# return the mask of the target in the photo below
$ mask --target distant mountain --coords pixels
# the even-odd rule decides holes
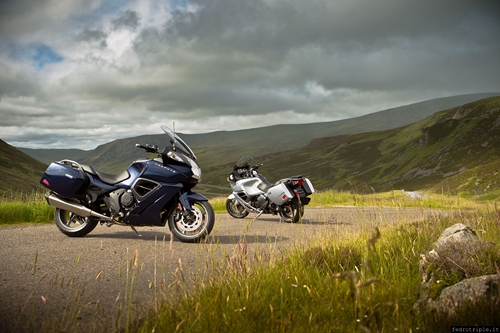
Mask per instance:
[[[232,166],[243,155],[258,157],[258,161],[267,164],[262,172],[272,181],[296,173],[308,173],[318,189],[341,188],[362,183],[379,188],[406,186],[417,188],[428,186],[427,180],[431,179],[436,184],[464,170],[470,170],[488,162],[478,159],[481,163],[475,166],[468,162],[461,166],[459,162],[452,164],[459,167],[453,171],[449,156],[430,169],[425,169],[429,159],[437,162],[435,155],[423,157],[425,152],[440,155],[432,150],[437,147],[433,139],[441,127],[431,127],[440,122],[432,115],[458,111],[459,107],[470,108],[474,106],[488,108],[487,103],[496,103],[496,99],[477,101],[485,97],[496,96],[500,94],[473,94],[436,99],[382,111],[360,117],[338,121],[297,125],[280,125],[236,131],[222,131],[200,134],[179,134],[196,152],[203,171],[203,180],[199,187],[200,191],[211,196],[229,193],[229,188],[225,179]],[[136,143],[157,145],[164,148],[168,143],[166,134],[157,134],[117,140],[100,146],[91,151],[24,150],[31,155],[48,162],[64,158],[74,159],[84,164],[96,166],[106,172],[122,172],[133,160],[146,157],[144,151],[135,147]],[[452,139],[445,139],[452,149],[467,155]],[[426,146],[420,147],[426,136],[430,138]],[[461,132],[452,132],[457,138],[462,136]],[[439,151],[443,152],[449,148],[445,145]],[[444,176],[432,179],[444,171]],[[469,124],[475,124],[475,120],[468,119]],[[424,127],[434,128],[426,133]],[[480,135],[466,138],[471,141]],[[412,140],[420,140],[417,145]],[[490,162],[495,163],[495,157]]]
[[[0,194],[7,192],[11,190],[15,191],[28,192],[40,188],[39,181],[47,166],[43,163],[33,158],[11,146],[0,139]]]
[[[199,134],[179,134],[194,150],[199,159],[202,169],[208,167],[227,162],[235,163],[242,155],[259,156],[268,153],[286,151],[306,146],[310,141],[318,138],[346,134],[351,134],[390,129],[409,124],[422,119],[437,112],[487,97],[495,96],[499,94],[488,93],[456,96],[436,99],[382,111],[355,118],[338,121],[295,125],[278,125],[266,127],[232,131],[221,131]],[[98,147],[81,161],[85,164],[94,165],[107,172],[120,172],[134,160],[145,156],[143,150],[135,148],[136,143],[144,143],[156,144],[162,147],[167,145],[165,134],[158,134],[117,140]]]
[[[493,97],[439,112],[418,122],[391,130],[345,135],[315,139],[306,146],[295,150],[261,156],[255,162],[265,164],[261,171],[271,182],[287,176],[306,173],[317,189],[331,188],[353,190],[361,192],[382,191],[393,189],[431,189],[444,192],[471,191],[487,192],[500,190],[500,181],[498,177],[500,173],[500,97]],[[220,189],[228,188],[225,178],[231,169],[232,163],[225,164],[204,169],[205,184],[210,186],[213,192]]]
[[[34,158],[46,164],[50,164],[51,162],[60,160],[64,159],[68,159],[76,161],[81,161],[92,153],[92,150],[70,149],[42,149],[20,148],[16,148]]]

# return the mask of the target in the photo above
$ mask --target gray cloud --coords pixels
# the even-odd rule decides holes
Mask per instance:
[[[500,1],[462,1],[442,0],[433,2],[388,0],[329,1],[325,0],[190,1],[174,9],[161,0],[137,1],[65,2],[61,8],[55,6],[56,0],[0,2],[0,106],[2,139],[24,146],[77,146],[89,148],[117,138],[158,132],[160,123],[176,122],[183,133],[262,126],[285,122],[336,120],[437,97],[480,92],[500,92],[500,42]],[[35,66],[37,58],[24,53],[26,46],[36,42],[60,56],[61,61]],[[99,139],[85,139],[88,133],[99,133]],[[15,57],[12,50],[20,50]]]
[[[94,43],[100,47],[102,48],[106,48],[107,44],[106,40],[108,36],[106,32],[97,28],[95,28],[87,27],[78,34],[75,39],[77,42],[81,42]]]
[[[121,14],[118,18],[112,20],[111,23],[113,29],[128,28],[126,29],[136,30],[139,26],[140,16],[135,12],[131,10],[127,10]]]

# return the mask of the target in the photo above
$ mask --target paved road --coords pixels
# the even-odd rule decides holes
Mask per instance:
[[[147,227],[137,229],[143,235],[139,237],[128,227],[114,226],[110,228],[99,226],[84,238],[71,238],[64,235],[53,225],[6,227],[0,228],[0,329],[3,333],[7,328],[17,324],[17,331],[23,331],[28,327],[33,327],[39,332],[41,323],[61,323],[62,330],[73,331],[75,323],[82,327],[81,331],[107,331],[122,328],[127,318],[138,317],[163,297],[172,297],[173,288],[167,287],[183,278],[188,282],[204,273],[207,263],[228,259],[245,243],[249,254],[282,250],[295,245],[309,242],[318,235],[340,239],[345,232],[355,232],[361,229],[370,229],[377,225],[424,219],[428,214],[444,213],[419,209],[360,208],[351,207],[316,208],[307,207],[302,223],[292,224],[281,222],[277,216],[264,215],[254,221],[252,214],[245,219],[234,219],[225,213],[216,213],[216,226],[205,244],[185,244],[171,238],[168,229]]]

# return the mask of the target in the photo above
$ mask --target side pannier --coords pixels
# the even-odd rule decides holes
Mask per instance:
[[[52,162],[46,170],[40,181],[41,184],[61,196],[69,198],[83,194],[89,183],[88,175],[84,172],[83,168],[76,162],[69,160],[61,160],[63,161]]]

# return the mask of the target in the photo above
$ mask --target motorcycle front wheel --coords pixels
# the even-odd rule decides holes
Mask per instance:
[[[239,203],[236,199],[227,199],[226,202],[226,209],[227,211],[232,217],[237,218],[245,218],[249,213],[244,206]]]
[[[86,235],[92,231],[97,225],[98,221],[92,217],[83,217],[68,211],[56,207],[54,214],[56,225],[61,232],[66,235],[70,237],[81,237]]]
[[[300,221],[304,213],[304,207],[301,203],[297,198],[294,198],[287,203],[279,207],[279,214],[283,220],[284,221],[288,223],[296,223]]]
[[[212,207],[208,201],[189,201],[192,208],[191,212],[186,210],[185,214],[177,208],[174,211],[168,218],[168,224],[171,231],[176,238],[183,242],[191,243],[195,243],[199,242],[209,235],[213,228],[215,223],[215,215]]]

